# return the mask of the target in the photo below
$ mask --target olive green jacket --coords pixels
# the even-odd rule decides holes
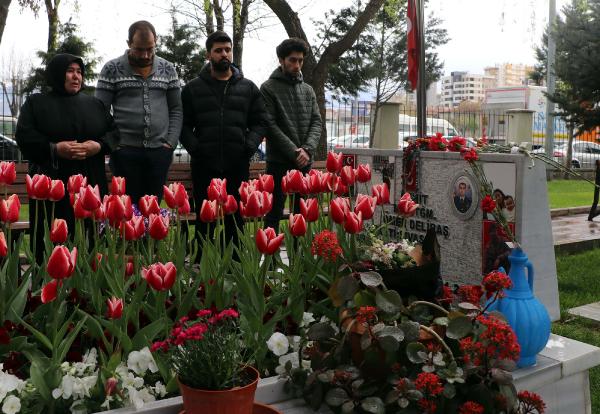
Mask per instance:
[[[297,78],[293,79],[283,74],[281,68],[276,68],[268,80],[262,84],[261,89],[270,118],[269,127],[267,135],[267,162],[274,163],[295,165],[297,155],[295,151],[300,147],[305,149],[312,158],[320,138],[322,125],[315,94],[311,86],[304,82],[301,75]]]

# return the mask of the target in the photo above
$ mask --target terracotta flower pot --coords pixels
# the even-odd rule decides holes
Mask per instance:
[[[179,386],[183,400],[184,410],[186,414],[253,414],[254,397],[259,378],[259,373],[255,368],[248,366],[245,370],[253,380],[248,384],[244,386],[221,391],[205,390],[192,388],[178,381]]]

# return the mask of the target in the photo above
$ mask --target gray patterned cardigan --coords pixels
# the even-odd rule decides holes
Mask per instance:
[[[100,73],[96,89],[95,96],[103,102],[106,108],[112,108],[113,116],[120,133],[120,140],[119,145],[137,147],[156,148],[168,143],[173,149],[177,145],[182,126],[182,110],[180,88],[180,84],[173,64],[155,55],[151,73],[146,79],[134,72],[128,61],[127,52],[120,57],[112,60],[105,64]]]

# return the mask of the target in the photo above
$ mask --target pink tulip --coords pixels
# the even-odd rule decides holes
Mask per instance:
[[[50,235],[50,239],[53,243],[57,244],[61,244],[66,242],[68,236],[68,232],[67,223],[64,219],[54,219],[51,229]]]
[[[365,220],[371,219],[373,216],[377,205],[377,201],[376,197],[372,197],[362,194],[358,194],[354,211],[355,213],[362,212],[362,218]]]
[[[85,187],[80,188],[79,195],[81,207],[91,212],[97,209],[101,204],[101,200],[100,193],[98,185],[92,187],[90,184]]]
[[[20,206],[21,206],[19,198],[16,194],[12,194],[7,200],[0,200],[0,218],[3,222],[8,223],[13,223],[19,221]]]
[[[145,195],[140,198],[139,203],[139,208],[141,212],[145,217],[149,217],[152,214],[160,214],[160,209],[157,196],[153,195]]]
[[[63,245],[54,246],[54,249],[48,260],[47,267],[47,271],[50,277],[54,279],[63,279],[71,276],[75,269],[77,254],[77,249],[75,246],[71,252]]]
[[[169,208],[173,209],[177,209],[183,206],[185,202],[188,197],[187,192],[184,185],[180,183],[171,183],[168,187],[163,185],[163,193],[165,201]]]
[[[306,234],[307,228],[307,224],[305,218],[300,214],[290,214],[289,219],[289,226],[291,234],[296,237],[302,236]]]
[[[262,253],[267,255],[271,255],[275,253],[279,248],[284,238],[284,234],[282,233],[276,236],[275,230],[270,227],[265,229],[258,229],[256,236],[256,243],[258,250]]]
[[[0,184],[5,185],[9,185],[13,184],[16,179],[16,170],[15,163],[11,161],[2,161],[0,164]]]
[[[113,176],[111,182],[111,187],[110,192],[111,194],[120,196],[126,194],[126,179],[123,177]]]
[[[414,216],[419,205],[412,200],[409,193],[405,193],[399,201],[398,206],[398,213],[405,217],[409,217]]]
[[[148,228],[148,232],[151,238],[155,240],[163,240],[168,235],[169,227],[169,217],[158,214],[150,214]]]
[[[362,216],[361,212],[357,213],[351,212],[347,212],[344,224],[344,228],[348,233],[353,234],[361,233],[363,224]]]
[[[333,173],[337,173],[342,169],[343,163],[343,154],[341,153],[336,153],[332,151],[330,151],[327,156],[326,164],[326,168],[328,172]]]
[[[173,285],[176,279],[177,270],[172,262],[165,263],[167,264],[157,263],[153,264],[146,268],[142,268],[142,276],[152,288],[158,291],[165,291],[170,289]]]
[[[57,296],[57,289],[60,282],[59,280],[53,279],[44,286],[43,287],[41,293],[41,302],[44,304],[51,302],[55,300]]]
[[[205,223],[213,222],[217,219],[218,215],[218,207],[217,200],[210,201],[208,200],[203,200],[200,212],[200,220]]]
[[[266,174],[260,174],[259,177],[258,181],[260,182],[261,186],[261,191],[265,191],[271,193],[273,192],[274,188],[274,180],[272,175]]]
[[[357,181],[361,183],[365,183],[371,180],[371,169],[369,164],[359,164],[356,170],[356,181]]]
[[[226,203],[228,194],[227,192],[226,179],[213,178],[210,183],[207,189],[208,199],[212,201],[216,201],[220,204]]]
[[[80,174],[76,174],[78,175],[73,175],[69,177],[67,186],[69,194],[78,194],[81,188],[82,187],[86,187],[87,185],[87,178]]]
[[[32,177],[26,174],[26,188],[29,198],[33,199],[42,200],[47,200],[50,193],[51,180],[48,176],[36,174]]]
[[[113,297],[107,300],[107,319],[119,319],[122,317],[123,309],[123,300],[119,298]]]
[[[344,223],[346,215],[349,211],[350,206],[349,199],[341,197],[337,197],[332,199],[330,203],[330,211],[332,219],[335,223],[340,224]]]
[[[310,199],[300,199],[300,211],[302,215],[306,220],[308,222],[313,222],[317,220],[319,216],[319,208],[318,201],[315,197]]]
[[[381,183],[383,184],[377,184],[372,186],[372,194],[377,200],[377,205],[389,204],[390,200],[390,196],[389,189],[386,183]]]

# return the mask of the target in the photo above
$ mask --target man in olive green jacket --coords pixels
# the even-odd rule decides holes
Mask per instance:
[[[270,124],[267,136],[267,174],[273,175],[275,186],[273,194],[273,206],[271,212],[267,214],[265,222],[267,227],[272,227],[278,232],[279,222],[282,216],[286,197],[281,188],[281,180],[288,170],[298,169],[305,173],[310,170],[312,159],[320,138],[322,125],[315,94],[311,86],[304,82],[301,71],[304,59],[308,51],[308,44],[299,38],[290,38],[282,42],[276,49],[280,65],[262,85],[261,89],[270,118]],[[298,211],[299,200],[297,196],[294,211]]]

